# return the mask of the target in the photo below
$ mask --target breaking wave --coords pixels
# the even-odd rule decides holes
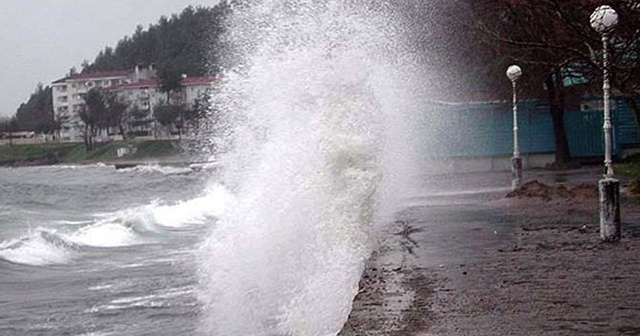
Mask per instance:
[[[76,257],[80,256],[83,248],[87,247],[102,248],[111,248],[143,244],[153,242],[164,234],[170,234],[170,230],[180,229],[193,225],[202,225],[214,221],[223,211],[226,205],[233,198],[224,187],[215,184],[205,196],[173,204],[162,204],[156,202],[146,205],[104,214],[96,214],[93,219],[82,221],[56,221],[58,229],[39,228],[17,239],[11,239],[0,243],[0,258],[15,263],[28,265],[39,266],[68,263]]]
[[[78,246],[67,240],[62,236],[53,231],[42,229],[36,229],[35,231],[23,237],[7,241],[0,243],[0,258],[15,263],[36,266],[40,266],[65,263],[71,260],[76,254]]]
[[[216,118],[225,122],[214,127],[211,136],[220,156],[222,182],[233,191],[236,200],[228,206],[201,249],[200,259],[201,281],[199,296],[205,306],[202,329],[204,333],[220,335],[336,335],[347,319],[363,268],[371,250],[371,226],[387,221],[394,213],[399,194],[409,185],[414,174],[411,117],[416,112],[412,95],[418,73],[398,36],[402,31],[391,13],[386,12],[387,3],[368,6],[362,2],[297,0],[289,1],[264,0],[250,3],[239,2],[233,9],[225,42],[236,65],[226,73],[213,98],[213,109],[222,114]]]
[[[175,175],[188,174],[193,172],[193,169],[189,167],[185,167],[163,166],[155,164],[149,165],[138,165],[130,168],[118,169],[118,172],[127,172],[150,173],[156,173],[166,175]]]

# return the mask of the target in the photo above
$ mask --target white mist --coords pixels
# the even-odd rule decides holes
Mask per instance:
[[[371,228],[392,219],[402,193],[415,181],[414,129],[411,117],[417,113],[415,87],[420,73],[412,55],[404,46],[401,27],[385,4],[366,7],[355,2],[298,0],[288,1],[265,0],[235,5],[225,40],[233,67],[224,76],[213,103],[225,121],[212,136],[221,153],[222,183],[235,195],[202,248],[200,256],[201,283],[199,290],[204,306],[202,332],[214,335],[336,335],[347,319],[363,268],[372,248]]]

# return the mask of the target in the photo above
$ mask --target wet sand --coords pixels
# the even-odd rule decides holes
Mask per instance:
[[[538,179],[552,186],[586,184],[575,192],[566,193],[566,188],[537,190],[505,199],[506,191],[493,188],[478,188],[478,181],[495,178],[496,183],[503,183],[503,177],[479,174],[467,176],[469,186],[443,196],[424,196],[399,214],[396,222],[378,234],[381,238],[378,251],[373,255],[362,278],[360,292],[354,302],[353,310],[341,335],[640,335],[640,208],[638,201],[622,195],[623,240],[615,244],[600,244],[598,230],[597,169],[587,169],[561,174],[542,171],[529,173],[528,179]]]

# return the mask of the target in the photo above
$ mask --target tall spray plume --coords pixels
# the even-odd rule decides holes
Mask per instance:
[[[204,306],[201,329],[207,335],[336,335],[348,317],[362,271],[375,241],[372,232],[392,220],[403,193],[414,184],[416,160],[414,116],[420,113],[419,88],[424,85],[424,75],[416,55],[405,38],[406,28],[392,4],[383,2],[290,0],[265,0],[233,3],[222,43],[229,66],[212,98],[212,109],[218,112],[216,125],[209,136],[223,171],[215,179],[235,195],[201,248],[199,265],[201,274],[199,294]]]

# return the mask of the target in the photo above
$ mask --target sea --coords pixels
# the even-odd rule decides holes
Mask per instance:
[[[209,228],[214,225],[229,196],[223,187],[212,182],[214,171],[205,167],[168,167],[145,165],[119,170],[110,165],[97,165],[0,168],[0,335],[193,335],[197,330],[200,305],[194,293],[197,281],[195,254]]]

